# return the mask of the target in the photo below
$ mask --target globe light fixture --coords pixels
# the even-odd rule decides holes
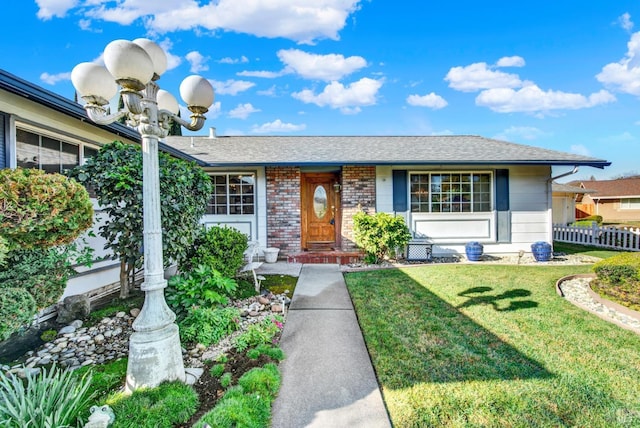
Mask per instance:
[[[143,160],[143,218],[144,280],[140,289],[145,292],[145,300],[140,313],[133,324],[134,333],[130,336],[126,389],[132,391],[141,387],[155,387],[164,381],[177,380],[185,381],[186,378],[175,315],[167,305],[164,294],[168,282],[164,279],[158,155],[158,140],[167,136],[173,121],[192,131],[201,129],[206,119],[204,115],[213,102],[214,94],[211,84],[201,76],[189,76],[180,85],[180,94],[192,113],[190,122],[178,117],[179,104],[168,91],[160,90],[156,82],[167,68],[166,54],[159,45],[148,39],[137,39],[133,41],[115,40],[106,46],[104,52],[105,67],[94,63],[80,63],[71,72],[72,83],[84,101],[88,117],[95,123],[106,125],[124,117],[129,125],[135,127],[141,135]],[[110,115],[105,107],[118,91],[118,84],[124,105],[123,109]]]

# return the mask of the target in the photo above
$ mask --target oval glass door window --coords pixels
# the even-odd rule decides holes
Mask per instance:
[[[326,191],[323,186],[320,185],[315,188],[314,194],[313,205],[316,216],[320,219],[324,217],[327,211],[328,206],[327,195]]]

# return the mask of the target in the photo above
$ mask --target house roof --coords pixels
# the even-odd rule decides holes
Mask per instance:
[[[565,184],[553,182],[552,185],[552,192],[565,193],[582,194],[589,193],[593,193],[598,192],[593,189],[588,189],[581,187],[578,185]]]
[[[306,166],[355,164],[398,165],[548,165],[588,166],[600,168],[610,165],[608,161],[580,155],[506,142],[472,135],[451,136],[252,136],[182,137],[170,136],[164,140],[166,144],[199,160],[207,166],[228,166],[297,165]]]
[[[583,187],[593,189],[597,191],[597,194],[591,197],[595,199],[608,199],[631,198],[640,198],[640,177],[635,177],[612,180],[606,180],[574,181],[568,184],[575,185],[579,185]]]

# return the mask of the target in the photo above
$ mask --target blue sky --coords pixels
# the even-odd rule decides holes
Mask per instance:
[[[169,54],[169,67],[158,83],[179,98],[179,84],[184,77],[197,72],[211,81],[217,94],[202,135],[213,125],[219,135],[413,135],[472,134],[607,159],[614,164],[603,171],[587,167],[568,179],[595,177],[599,179],[640,172],[640,7],[639,1],[478,1],[304,0],[116,0],[12,0],[3,3],[4,22],[0,29],[0,48],[3,53],[0,68],[71,99],[75,93],[68,76],[77,62],[99,61],[104,46],[112,40],[146,37],[158,42]]]

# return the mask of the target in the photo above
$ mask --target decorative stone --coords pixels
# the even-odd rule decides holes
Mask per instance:
[[[115,317],[118,318],[122,318],[126,315],[125,312],[121,311],[117,313],[116,313]]]
[[[140,311],[140,309],[138,308],[132,308],[130,311],[130,315],[135,318],[139,315]]]
[[[75,320],[82,318],[86,318],[90,312],[90,302],[88,297],[84,295],[76,295],[72,296],[69,296],[64,299],[62,303],[57,305],[57,314],[56,322],[63,324],[67,324]]]
[[[60,329],[58,333],[60,335],[64,335],[73,333],[76,331],[76,327],[69,325]]]
[[[94,338],[95,343],[101,344],[102,343],[105,341],[105,336],[102,334],[97,334]]]
[[[78,328],[78,329],[82,327],[83,323],[83,321],[79,319],[77,319],[73,321],[68,325],[74,326],[72,327]]]
[[[281,304],[272,304],[271,307],[271,311],[274,312],[279,313],[283,312],[283,308]]]

